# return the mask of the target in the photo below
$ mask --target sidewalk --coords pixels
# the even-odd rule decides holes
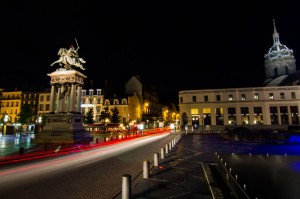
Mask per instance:
[[[203,147],[208,147],[205,139],[205,135],[193,135],[184,133],[180,139],[164,158],[159,160],[159,166],[152,167],[150,171],[149,178],[143,178],[133,186],[132,184],[131,197],[133,199],[139,198],[140,199],[159,198],[157,199],[168,198],[180,199],[193,198],[210,199],[233,198],[230,194],[230,192],[226,186],[222,182],[213,162],[214,151],[207,152],[203,153]],[[118,198],[122,198],[122,193],[117,197]]]
[[[25,149],[30,148],[35,145],[32,142],[32,137],[33,139],[34,134],[30,135],[20,135],[20,133],[19,133],[12,135],[2,135],[2,132],[0,135],[0,157],[6,156],[12,154],[19,152],[20,148],[22,147]]]

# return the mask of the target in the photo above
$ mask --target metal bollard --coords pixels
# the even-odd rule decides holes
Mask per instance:
[[[165,157],[164,152],[165,154],[164,150],[165,150],[162,146],[161,149],[161,159],[164,159]]]
[[[131,197],[131,175],[127,174],[124,174],[122,177],[122,199],[130,199]]]
[[[169,153],[168,148],[168,144],[166,144],[165,149],[166,154],[168,154]]]
[[[159,153],[154,153],[154,166],[158,167],[159,165]]]
[[[149,178],[149,169],[150,171],[149,165],[150,167],[150,162],[148,160],[144,160],[143,165],[143,178]]]

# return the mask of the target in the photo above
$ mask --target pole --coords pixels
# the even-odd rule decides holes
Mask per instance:
[[[157,167],[159,166],[159,153],[154,153],[154,166]]]
[[[161,159],[164,159],[165,157],[165,150],[162,146],[161,148]]]
[[[131,175],[127,174],[124,174],[122,177],[122,199],[130,199],[131,191]]]
[[[150,171],[149,167],[150,163],[148,160],[144,160],[143,165],[143,178],[149,178],[149,169]]]

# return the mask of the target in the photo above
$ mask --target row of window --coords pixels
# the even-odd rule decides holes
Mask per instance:
[[[89,89],[89,95],[92,96],[93,96],[94,90],[93,89]],[[98,96],[101,95],[101,89],[96,89],[96,92]],[[86,90],[82,90],[82,96],[86,96]]]
[[[278,107],[274,106],[269,107],[271,124],[279,124],[279,119],[281,124],[299,124],[299,112],[297,106],[280,106]],[[235,107],[231,107],[227,109],[227,113],[226,117],[228,118],[228,124],[234,125],[237,124],[237,117],[241,117],[241,124],[244,125],[250,124],[250,112],[249,107],[240,107],[240,115],[237,115],[237,111]],[[192,121],[193,124],[199,124],[201,118],[204,125],[211,125],[211,117],[212,117],[210,108],[205,108],[201,111],[203,111],[203,117],[199,118],[199,117],[195,115],[199,115],[199,109],[191,109]],[[264,117],[262,111],[262,107],[253,107],[253,124],[264,124]],[[214,112],[216,119],[216,125],[224,125],[224,117],[223,108],[214,108]]]
[[[44,95],[41,95],[40,97],[40,101],[44,101]],[[46,97],[46,101],[50,101],[50,95],[47,95]]]
[[[6,106],[5,106],[5,102],[1,102],[1,107],[15,107],[19,107],[19,102],[6,102]],[[31,101],[33,102],[29,101],[23,101],[23,104],[27,103],[28,104],[32,104],[30,105],[35,106],[36,105],[36,101]]]
[[[20,95],[15,95],[17,96],[13,95],[9,96],[11,95],[4,95],[0,98],[3,99],[20,99]]]
[[[83,99],[83,103],[85,103],[87,100],[89,104],[102,104],[102,98],[90,98],[88,99]],[[113,105],[119,105],[120,103],[119,104],[119,100],[118,99],[114,99],[113,101]],[[111,104],[110,100],[106,99],[104,104],[105,106],[110,105],[111,105]],[[122,103],[121,104],[126,105],[127,105],[127,99],[122,99]],[[96,100],[96,103],[93,102]]]
[[[241,101],[245,101],[247,100],[246,95],[247,94],[241,94],[241,98],[240,99]],[[274,93],[269,93],[269,98],[270,100],[274,100],[275,99],[274,97]],[[231,94],[229,95],[228,96],[228,101],[233,101],[234,99],[233,95]],[[296,94],[295,92],[291,92],[291,99],[296,99]],[[253,98],[255,99],[253,100],[259,100],[260,98],[259,99],[259,94],[254,94]],[[210,96],[206,95],[204,97],[204,102],[208,102],[209,101],[209,97]],[[280,99],[285,99],[285,93],[281,92],[283,93],[280,93]],[[216,101],[221,101],[221,95],[216,95]],[[197,102],[197,96],[192,96],[192,102]],[[180,102],[182,103],[183,101],[183,97],[180,97]]]

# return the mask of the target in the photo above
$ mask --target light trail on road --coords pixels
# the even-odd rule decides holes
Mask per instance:
[[[16,180],[16,177],[22,175],[22,176],[36,174],[41,174],[44,172],[49,172],[52,170],[61,169],[65,167],[71,168],[74,167],[79,167],[90,164],[108,157],[122,153],[155,141],[164,137],[168,136],[170,134],[160,134],[158,135],[149,136],[145,137],[141,137],[131,140],[126,141],[118,142],[112,145],[107,146],[95,147],[88,150],[82,151],[78,153],[73,153],[66,156],[61,157],[57,157],[53,160],[48,160],[41,162],[35,163],[31,163],[28,165],[23,166],[19,166],[12,168],[0,169],[0,184],[6,182],[11,179]]]

